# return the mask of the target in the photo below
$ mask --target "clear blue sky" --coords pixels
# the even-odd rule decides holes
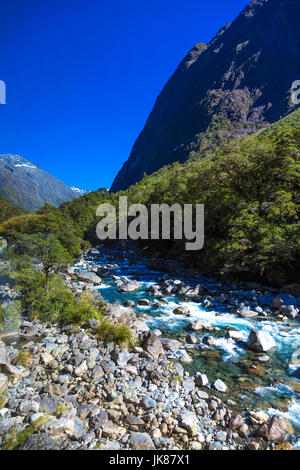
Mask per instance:
[[[196,42],[208,42],[223,25],[233,20],[249,1],[245,0],[123,0],[1,0],[0,33],[0,79],[7,83],[7,105],[0,105],[0,153],[15,153],[33,161],[69,185],[91,190],[110,186],[117,172],[128,157],[133,144],[142,128],[159,92],[184,56]]]

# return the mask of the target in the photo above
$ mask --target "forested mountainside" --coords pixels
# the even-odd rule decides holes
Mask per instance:
[[[299,110],[287,119],[278,122],[266,132],[261,132],[249,138],[239,139],[219,148],[203,157],[197,156],[182,164],[176,163],[167,166],[150,176],[146,176],[138,183],[127,190],[112,195],[105,191],[93,192],[71,202],[62,204],[60,211],[73,221],[77,235],[93,243],[97,241],[95,237],[95,229],[97,221],[96,208],[100,203],[109,202],[118,208],[118,195],[127,195],[129,203],[142,203],[148,205],[155,203],[205,204],[205,247],[200,251],[190,253],[184,249],[184,241],[148,241],[144,243],[144,250],[152,257],[173,256],[195,268],[245,279],[260,280],[273,284],[282,284],[292,282],[299,282],[300,238],[299,210],[300,196],[299,164],[300,146],[300,128],[298,124]]]
[[[118,174],[111,188],[113,192],[127,188],[141,179],[145,173],[149,175],[163,166],[177,161],[183,162],[197,154],[204,155],[209,151],[231,140],[249,135],[279,120],[294,109],[291,102],[290,91],[292,83],[300,78],[300,2],[296,0],[255,0],[248,5],[233,23],[225,25],[208,45],[200,43],[193,47],[181,63],[160,94],[142,132],[136,141],[128,159]]]

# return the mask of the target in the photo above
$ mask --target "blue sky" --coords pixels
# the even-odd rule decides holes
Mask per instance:
[[[118,0],[114,1],[86,0],[2,0],[0,23],[0,79],[5,81],[7,88],[7,105],[0,105],[0,153],[13,153],[21,155],[36,163],[69,185],[91,190],[110,186],[116,174],[128,156],[135,140],[142,129],[160,91],[181,60],[196,42],[208,42],[223,25],[233,20],[249,1],[245,0],[196,0]]]

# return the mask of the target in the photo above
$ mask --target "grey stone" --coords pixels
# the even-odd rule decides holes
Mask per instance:
[[[265,352],[275,347],[276,347],[276,343],[272,337],[268,332],[259,330],[252,330],[249,335],[247,343],[249,349],[260,352]]]
[[[29,451],[36,450],[58,450],[59,448],[55,441],[49,437],[46,433],[41,433],[39,434],[33,434],[27,437],[21,449],[22,450],[31,450]]]
[[[182,427],[186,429],[188,431],[189,435],[193,436],[197,434],[197,417],[193,412],[187,411],[182,413],[178,416],[179,422],[180,422]]]
[[[81,272],[77,274],[77,279],[80,281],[95,284],[101,284],[101,278],[94,273],[92,272]]]
[[[155,450],[155,446],[149,434],[145,433],[134,433],[129,436],[129,440],[128,440],[130,447],[134,450]]]
[[[140,284],[135,280],[129,280],[131,281],[127,281],[119,287],[118,291],[121,292],[132,292],[141,288]]]
[[[218,379],[214,382],[213,387],[214,388],[218,391],[223,393],[227,392],[228,389],[226,385],[222,380]]]

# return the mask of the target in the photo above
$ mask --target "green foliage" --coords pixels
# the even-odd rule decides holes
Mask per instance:
[[[11,210],[6,210],[0,218],[0,227],[1,235],[8,240],[11,246],[16,242],[21,243],[23,239],[27,244],[32,236],[32,244],[37,237],[46,239],[50,237],[55,238],[68,253],[71,258],[77,255],[81,252],[81,246],[82,242],[75,232],[75,228],[73,222],[67,214],[63,214],[60,210],[46,203],[35,215],[29,214],[19,215],[20,210],[10,206]],[[24,246],[23,253],[27,252]],[[0,198],[0,209],[2,207]]]
[[[195,204],[203,203],[205,207],[205,247],[199,252],[185,252],[185,240],[163,240],[140,242],[141,246],[149,256],[172,256],[192,267],[244,279],[260,280],[274,284],[298,282],[300,263],[299,241],[300,167],[300,128],[298,124],[299,109],[291,115],[264,131],[242,140],[234,141],[203,157],[203,153],[193,149],[193,158],[183,164],[175,163],[165,167],[150,176],[145,175],[142,181],[123,192],[112,194],[102,189],[65,203],[58,209],[47,204],[37,212],[38,218],[31,218],[9,228],[3,233],[9,242],[7,253],[11,256],[13,267],[18,272],[29,265],[30,257],[36,257],[44,263],[47,286],[50,273],[57,267],[65,265],[87,245],[96,242],[96,209],[100,204],[109,203],[118,209],[119,195],[128,196],[128,204],[140,203],[146,205],[164,203]],[[17,208],[7,207],[7,201],[1,199],[0,204],[6,207],[4,219],[20,215]]]
[[[58,406],[55,412],[55,416],[58,420],[61,417],[62,413],[66,412],[66,413],[71,411],[63,404],[62,404]]]
[[[63,316],[60,320],[60,324],[63,325],[71,324],[78,325],[85,324],[88,320],[93,319],[102,320],[106,307],[105,302],[95,302],[91,294],[83,293],[78,296],[74,298],[73,304],[68,307],[64,312]]]
[[[85,324],[91,319],[97,319],[100,323],[95,334],[97,338],[107,343],[112,342],[118,344],[131,346],[135,344],[135,339],[132,331],[126,324],[115,324],[105,317],[106,306],[105,302],[96,302],[91,294],[86,292],[79,295],[75,296],[68,289],[60,277],[52,274],[49,279],[48,290],[45,289],[45,275],[28,269],[21,272],[19,276],[19,288],[22,294],[23,302],[23,306],[30,319],[38,319],[44,322],[54,322],[62,326],[73,324],[79,326]]]
[[[4,445],[1,450],[13,450],[19,448],[23,446],[27,438],[34,433],[44,424],[48,422],[51,418],[45,415],[39,418],[32,424],[23,429],[22,431],[18,432],[14,430],[9,431]]]
[[[120,345],[135,346],[135,339],[132,331],[127,324],[115,324],[107,318],[104,318],[100,323],[96,331],[96,337],[102,341],[106,343],[112,342],[116,344]]]
[[[97,220],[95,216],[97,205],[109,202],[118,208],[118,196],[124,195],[128,196],[128,204],[141,203],[147,205],[161,203],[174,204],[203,203],[205,207],[205,248],[198,252],[186,252],[184,245],[185,241],[149,241],[140,243],[148,254],[155,253],[156,257],[168,255],[176,258],[195,268],[208,270],[246,279],[260,280],[276,284],[295,282],[300,268],[299,234],[300,174],[300,127],[292,124],[291,117],[278,123],[267,131],[243,140],[235,141],[217,150],[203,158],[194,152],[194,158],[183,164],[175,163],[162,169],[150,176],[145,175],[142,181],[119,194],[93,193],[62,205],[61,210],[76,223],[79,235],[93,241]],[[299,116],[299,109],[293,115]]]
[[[13,301],[4,307],[0,306],[0,332],[4,330],[4,328],[6,328],[13,329],[17,327],[19,318],[21,313],[21,302],[19,301]]]
[[[26,209],[20,208],[17,207],[10,203],[10,201],[5,197],[1,195],[0,196],[0,223],[1,223],[13,217],[22,215],[26,213]]]
[[[31,363],[32,359],[32,355],[30,352],[30,351],[23,350],[19,350],[15,360],[16,363],[24,366],[28,366]]]
[[[48,286],[49,276],[54,267],[58,268],[66,265],[72,260],[69,254],[59,241],[54,234],[50,234],[46,239],[38,236],[32,236],[32,240],[34,245],[33,251],[42,263],[46,279],[46,287]]]
[[[0,409],[5,407],[5,405],[7,401],[7,392],[1,392],[0,395]]]
[[[170,382],[175,381],[179,382],[180,383],[181,383],[183,379],[181,378],[183,377],[177,376],[173,377],[171,377],[170,380]]]
[[[90,294],[84,293],[76,297],[72,293],[66,286],[61,278],[53,274],[50,276],[47,289],[45,289],[46,276],[42,273],[37,273],[32,270],[28,269],[21,272],[19,276],[19,288],[22,294],[23,302],[23,307],[31,319],[38,319],[44,322],[55,322],[62,326],[69,324],[81,325],[90,319],[95,318],[101,320],[103,317],[103,312],[105,307],[105,303],[96,303]]]

